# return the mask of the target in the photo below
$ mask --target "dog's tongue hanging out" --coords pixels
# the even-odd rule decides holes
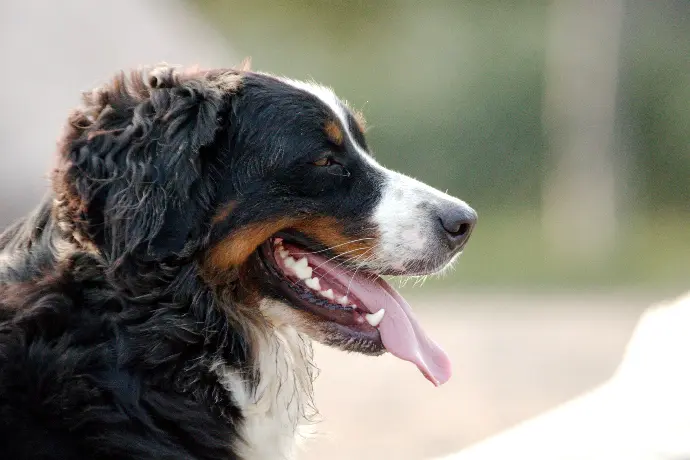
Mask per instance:
[[[424,331],[414,315],[410,306],[400,294],[383,279],[372,274],[345,270],[341,264],[335,263],[315,253],[307,253],[303,250],[285,245],[289,252],[294,253],[296,260],[305,255],[310,266],[314,268],[314,276],[319,276],[321,281],[339,292],[336,296],[346,294],[355,302],[358,309],[371,313],[377,313],[384,309],[383,317],[377,326],[383,343],[387,351],[399,358],[414,363],[427,379],[437,386],[446,382],[451,377],[451,364],[447,355]]]
[[[446,382],[451,376],[451,364],[447,355],[423,330],[413,313],[410,306],[401,295],[394,290],[386,281],[380,278],[372,279],[366,276],[356,275],[350,287],[350,291],[362,301],[362,307],[372,312],[384,309],[385,313],[381,322],[378,327],[384,345],[388,351],[397,357],[414,363],[427,379],[438,386]]]

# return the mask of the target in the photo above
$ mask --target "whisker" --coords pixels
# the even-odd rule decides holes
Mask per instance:
[[[358,250],[362,250],[362,248],[357,248],[341,253],[329,259],[317,266],[312,269],[315,270],[320,268],[333,260],[334,260],[347,254],[350,253],[354,252]],[[335,266],[329,270],[325,272],[325,274],[329,274],[332,270],[338,267],[347,262],[347,260],[346,260]],[[292,285],[295,286],[297,285],[297,281],[291,281]]]
[[[339,263],[339,264],[335,265],[330,269],[324,273],[326,275],[330,273],[334,270],[349,262],[354,263],[356,263],[360,257],[368,252],[374,248],[370,248],[370,249],[364,251],[364,253],[351,260],[346,259]],[[320,268],[323,264],[316,268]],[[333,258],[329,260],[333,260],[335,258]],[[352,252],[354,251],[349,251]],[[342,253],[345,254],[347,253]]]
[[[376,238],[368,237],[364,237],[366,238],[362,238],[356,239],[342,243],[337,245],[331,246],[321,250],[317,251],[302,252],[298,252],[292,253],[296,255],[301,255],[316,254],[328,251],[336,248],[342,246],[362,241],[375,239]]]
[[[355,270],[355,271],[352,276],[348,285],[345,296],[348,296],[350,292],[352,282],[353,282],[355,277],[356,277],[358,271],[367,260],[363,261],[365,262],[359,264]],[[367,251],[359,256],[356,260],[359,261],[363,256],[375,248],[373,247]],[[371,256],[369,258],[371,261]]]
[[[314,268],[315,269],[321,268],[324,264],[325,265],[333,260],[348,254],[359,250],[364,250],[361,248],[357,248],[350,250],[339,254],[327,260]],[[347,259],[334,267],[335,268],[347,262]],[[325,273],[331,273],[329,272],[333,270],[332,269],[327,272]]]

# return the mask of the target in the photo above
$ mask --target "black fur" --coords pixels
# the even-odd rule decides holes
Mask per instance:
[[[378,201],[377,173],[348,153],[349,146],[332,146],[321,130],[329,112],[317,99],[268,76],[232,71],[183,73],[166,68],[151,73],[135,72],[129,77],[122,75],[104,88],[86,96],[85,105],[71,116],[60,150],[52,192],[33,213],[5,231],[0,240],[0,459],[238,459],[236,445],[243,416],[210,367],[220,361],[254,380],[251,327],[264,324],[249,312],[261,296],[281,294],[264,290],[250,256],[244,266],[228,268],[227,278],[207,277],[206,253],[233,232],[253,223],[294,216],[327,215],[338,219],[346,236],[361,234],[365,215]],[[339,163],[327,168],[316,168],[309,163],[329,150]],[[236,200],[231,216],[218,220],[219,208]]]
[[[221,357],[238,362],[246,360],[242,338],[233,334],[215,310],[193,308],[192,304],[146,304],[118,295],[104,276],[103,267],[90,256],[80,254],[62,263],[57,274],[12,289],[12,300],[21,298],[23,303],[0,306],[18,313],[0,326],[0,450],[3,458],[59,459],[96,458],[110,459],[131,458],[231,458],[229,442],[242,418],[209,370],[210,361]]]

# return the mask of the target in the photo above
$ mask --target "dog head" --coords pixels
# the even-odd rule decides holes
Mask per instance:
[[[286,323],[328,345],[371,354],[387,351],[414,363],[434,383],[443,383],[450,375],[449,359],[424,333],[403,298],[380,277],[384,275],[424,275],[444,269],[462,251],[475,225],[476,214],[467,204],[408,177],[382,167],[371,155],[364,136],[364,121],[326,87],[242,70],[187,71],[165,66],[116,77],[113,82],[86,95],[83,106],[71,115],[55,177],[57,219],[75,242],[103,257],[109,264],[126,266],[138,276],[147,270],[161,280],[177,266],[194,266],[208,285],[242,284],[243,309],[252,308],[270,325]]]

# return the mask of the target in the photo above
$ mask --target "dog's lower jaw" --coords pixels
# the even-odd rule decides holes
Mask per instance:
[[[278,318],[271,318],[270,312],[285,308],[276,301],[263,300],[260,308],[269,321],[271,327],[266,330],[254,330],[252,340],[255,380],[244,377],[242,373],[222,363],[216,363],[214,370],[234,401],[240,409],[244,418],[240,431],[241,437],[233,446],[239,457],[245,460],[255,460],[294,459],[299,441],[307,439],[309,425],[313,423],[316,413],[312,399],[312,383],[316,369],[312,362],[313,355],[311,339]]]

